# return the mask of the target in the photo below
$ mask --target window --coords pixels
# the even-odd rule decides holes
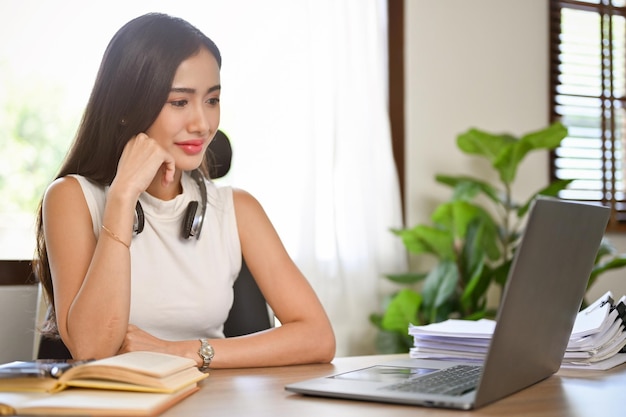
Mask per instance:
[[[561,0],[550,0],[550,73],[551,121],[560,120],[568,129],[568,135],[550,157],[552,179],[572,179],[570,186],[560,194],[560,198],[602,203],[611,207],[612,214],[608,231],[626,231],[626,187],[624,182],[625,160],[625,149],[626,67],[626,9],[624,0],[591,0],[583,1]]]

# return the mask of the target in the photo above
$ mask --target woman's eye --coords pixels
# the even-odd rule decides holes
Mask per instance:
[[[218,98],[211,98],[207,100],[207,103],[211,105],[218,105],[220,103],[220,99]]]
[[[170,101],[170,104],[175,107],[183,107],[189,102],[186,100],[173,100],[175,101]]]

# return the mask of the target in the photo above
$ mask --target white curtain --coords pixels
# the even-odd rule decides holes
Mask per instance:
[[[232,138],[234,149],[233,171],[228,181],[252,192],[263,204],[292,256],[311,282],[329,313],[338,339],[338,356],[373,353],[375,329],[369,322],[369,314],[379,309],[385,273],[406,270],[405,250],[388,228],[401,226],[401,207],[397,177],[392,157],[387,94],[387,39],[385,2],[380,0],[332,0],[288,1],[274,0],[245,4],[258,10],[247,10],[238,26],[245,31],[233,48],[237,56],[230,56],[229,47],[224,49],[222,127]]]

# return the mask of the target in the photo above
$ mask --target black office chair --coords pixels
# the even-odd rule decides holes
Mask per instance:
[[[268,309],[266,301],[261,292],[247,266],[244,259],[242,259],[242,267],[233,287],[234,295],[233,305],[224,326],[224,333],[226,337],[232,337],[244,335],[267,329],[273,326]],[[220,178],[226,175],[230,169],[232,157],[232,149],[229,138],[219,129],[209,147],[206,156],[209,168],[209,174],[212,179]],[[53,339],[46,337],[41,337],[39,345],[38,359],[71,359],[71,354],[64,344],[60,339]]]

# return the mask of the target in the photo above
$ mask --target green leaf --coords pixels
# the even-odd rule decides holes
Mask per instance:
[[[493,272],[493,280],[497,283],[503,288],[508,278],[508,274],[513,260],[509,260],[498,266]]]
[[[480,210],[481,215],[480,218],[481,222],[480,227],[480,234],[478,235],[480,239],[480,244],[490,260],[495,260],[501,258],[501,251],[498,243],[498,239],[500,234],[498,225],[489,214],[482,207]]]
[[[422,296],[414,291],[409,289],[403,289],[396,294],[387,307],[387,309],[383,316],[381,323],[383,330],[394,331],[407,333],[409,324],[417,321],[417,313],[422,301]]]
[[[485,231],[484,222],[475,222],[470,225],[463,250],[464,267],[462,269],[463,292],[460,297],[460,304],[464,312],[474,312],[478,307],[479,301],[485,299],[485,295],[491,281],[490,275],[485,272],[485,257],[483,247],[483,243],[484,239],[483,235]]]
[[[411,285],[421,281],[425,279],[426,275],[425,273],[413,273],[409,272],[407,273],[395,274],[391,274],[385,275],[387,279],[398,284]]]
[[[591,272],[590,281],[594,279],[599,275],[607,271],[614,269],[621,268],[626,266],[626,255],[621,255],[613,258],[608,261],[595,265]]]
[[[459,309],[457,301],[455,296],[455,298],[450,299],[443,304],[438,307],[430,312],[429,321],[430,323],[440,322],[449,319],[454,314],[458,313]]]
[[[454,237],[450,231],[443,228],[424,225],[418,225],[409,231],[402,234],[403,242],[409,251],[416,254],[425,253],[430,253],[442,259],[449,259],[454,257],[453,248]]]
[[[450,300],[455,292],[458,279],[458,271],[455,263],[451,261],[442,261],[433,268],[426,278],[423,285],[422,294],[423,309],[428,312],[429,317],[433,317],[437,315],[437,310]]]
[[[404,245],[408,251],[417,254],[430,253],[435,255],[440,258],[447,259],[453,256],[452,250],[453,244],[453,236],[446,230],[424,225],[417,225],[413,229],[393,230],[395,234],[401,237]]]
[[[559,146],[561,142],[568,134],[567,128],[561,122],[555,122],[546,128],[523,135],[521,141],[527,142],[531,145],[533,149],[543,149],[550,150]]]
[[[461,268],[461,283],[464,284],[470,281],[477,271],[482,270],[482,266],[484,265],[485,253],[483,247],[483,238],[484,224],[481,218],[475,218],[468,226],[465,241],[462,248],[460,262]]]
[[[460,238],[464,238],[467,230],[468,224],[479,215],[480,217],[480,209],[472,203],[465,201],[453,201],[442,204],[436,208],[431,218],[438,225],[444,229],[449,230],[453,232],[453,239]]]
[[[507,147],[516,140],[509,135],[498,135],[489,133],[478,129],[473,128],[457,136],[457,145],[460,150],[468,154],[473,154],[485,157],[493,164],[506,147]]]
[[[510,184],[514,181],[518,167],[528,152],[532,150],[531,144],[526,142],[519,141],[510,144],[510,146],[506,147],[501,153],[493,162],[493,166],[498,172],[500,176],[500,180],[505,184]]]
[[[457,137],[457,146],[466,153],[479,155],[487,158],[498,172],[501,180],[504,184],[511,184],[515,179],[518,167],[521,162],[530,151],[541,149],[553,149],[558,146],[563,138],[567,136],[567,130],[561,123],[557,122],[545,128],[525,135],[519,139],[507,134],[493,134],[475,129],[471,129],[467,132]]]
[[[455,176],[437,175],[435,179],[438,182],[453,187],[455,190],[452,200],[470,200],[477,195],[478,192],[481,192],[496,203],[501,203],[504,199],[503,193],[498,190],[488,183],[487,182],[466,176]]]
[[[516,176],[518,166],[530,151],[542,149],[555,149],[567,135],[567,130],[559,121],[545,128],[523,135],[519,140],[513,143],[502,152],[493,162],[494,168],[499,172],[501,181],[507,184],[511,184],[514,180]]]
[[[369,320],[371,324],[372,324],[379,329],[382,329],[382,319],[383,315],[379,313],[371,313],[369,317]]]
[[[483,309],[484,310],[477,311],[464,317],[465,320],[472,320],[474,321],[482,319],[488,316],[488,311]]]
[[[479,304],[482,300],[486,300],[486,296],[492,280],[493,275],[489,272],[485,272],[485,265],[481,264],[479,268],[477,268],[470,281],[466,286],[461,296],[461,304],[465,312],[475,313],[480,308]]]
[[[466,236],[470,224],[478,219],[482,223],[481,244],[490,259],[497,259],[500,255],[500,250],[497,241],[499,234],[497,225],[489,213],[483,208],[470,202],[462,201],[452,201],[441,205],[436,209],[432,216],[433,221],[443,229],[454,231],[454,235],[449,238],[453,240],[454,244],[451,248],[453,251],[452,256],[441,259],[452,260],[456,260],[456,252],[455,248],[459,248]]]

